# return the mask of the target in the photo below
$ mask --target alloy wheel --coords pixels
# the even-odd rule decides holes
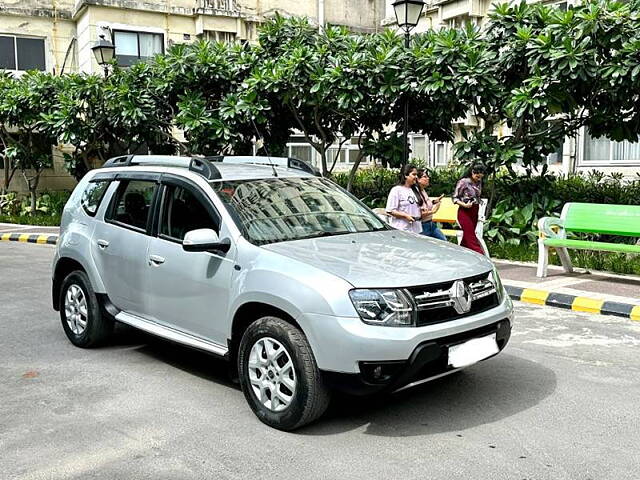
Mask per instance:
[[[86,329],[88,317],[88,312],[86,296],[81,288],[75,284],[71,284],[68,288],[65,297],[64,308],[66,321],[69,328],[75,335],[81,335]]]
[[[248,361],[248,370],[250,383],[254,394],[260,403],[269,410],[276,412],[280,412],[286,409],[293,400],[296,389],[296,375],[291,356],[282,344],[273,338],[265,337],[258,340],[251,349]]]

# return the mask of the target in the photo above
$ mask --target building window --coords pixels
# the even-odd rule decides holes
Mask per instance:
[[[592,138],[586,130],[583,137],[583,147],[582,162],[588,164],[615,165],[640,165],[640,142],[634,142],[624,141],[620,142],[612,141],[604,137],[596,138]]]
[[[117,60],[119,66],[129,66],[140,61],[148,60],[155,55],[164,53],[164,34],[129,31],[121,31],[115,30],[113,34],[115,49],[115,53]]]
[[[289,144],[289,156],[295,158],[305,161],[312,164],[315,164],[314,159],[313,149],[309,144],[303,145],[299,145]]]
[[[436,166],[447,165],[451,159],[451,147],[449,143],[445,142],[437,142],[433,141],[435,142],[431,142],[432,153],[432,157],[434,160],[434,165]]]
[[[23,71],[30,70],[38,70],[43,71],[46,69],[45,60],[45,52],[44,39],[40,38],[29,38],[4,35],[0,35],[0,69]]]
[[[561,165],[563,160],[563,144],[561,143],[555,152],[551,153],[552,154],[547,155],[547,164],[550,166],[557,165]]]
[[[236,32],[216,31],[206,31],[204,38],[209,41],[214,42],[219,42],[227,44],[232,44],[236,43]]]
[[[426,148],[426,137],[422,136],[411,136],[411,157],[417,159],[421,160],[425,163],[428,159]]]

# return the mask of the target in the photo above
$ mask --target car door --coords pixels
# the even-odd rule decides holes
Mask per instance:
[[[148,268],[147,262],[151,222],[151,207],[158,190],[160,175],[147,174],[141,175],[130,174],[126,176],[118,175],[117,180],[118,184],[102,219],[98,219],[92,236],[91,251],[95,264],[105,286],[107,295],[113,304],[121,310],[138,315],[144,314],[143,296]]]
[[[188,252],[183,249],[182,242],[186,233],[194,229],[209,228],[215,230],[222,239],[231,238],[225,225],[221,224],[220,216],[212,202],[201,188],[182,178],[166,176],[162,179],[162,198],[158,215],[157,235],[151,239],[148,254],[149,293],[146,299],[150,315],[154,321],[225,346],[227,342],[227,320],[229,304],[229,293],[236,252],[234,242],[227,253]]]

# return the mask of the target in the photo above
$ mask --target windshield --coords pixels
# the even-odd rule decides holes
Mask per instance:
[[[323,178],[269,178],[265,179],[213,182],[212,186],[238,224],[246,238],[251,242],[258,245],[300,239],[389,229],[385,223],[359,201],[335,184]]]

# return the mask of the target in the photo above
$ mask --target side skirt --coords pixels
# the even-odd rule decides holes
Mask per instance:
[[[228,348],[224,346],[203,339],[172,328],[161,325],[147,320],[135,315],[125,312],[120,312],[115,316],[115,320],[168,340],[211,353],[224,358],[228,353]]]

